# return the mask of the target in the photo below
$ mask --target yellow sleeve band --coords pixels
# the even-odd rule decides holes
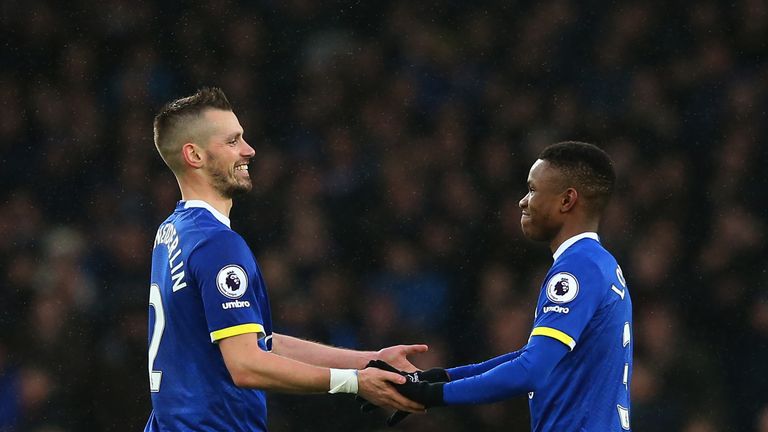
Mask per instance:
[[[562,331],[553,328],[547,327],[535,327],[531,333],[531,336],[547,336],[555,339],[563,343],[569,347],[571,351],[575,348],[575,340]]]
[[[259,333],[261,338],[266,334],[262,324],[250,323],[248,324],[243,324],[214,331],[210,333],[211,342],[215,342],[225,338],[248,333]]]

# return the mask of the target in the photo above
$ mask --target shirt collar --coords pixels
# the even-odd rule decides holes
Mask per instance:
[[[228,227],[231,228],[230,223],[230,219],[226,216],[214,208],[206,202],[201,200],[190,200],[186,201],[183,201],[184,208],[203,208],[209,211],[215,218]]]
[[[553,255],[553,259],[556,260],[571,246],[580,240],[586,238],[590,238],[595,240],[599,242],[599,235],[595,232],[585,232],[576,235],[568,239],[561,244],[557,249]]]

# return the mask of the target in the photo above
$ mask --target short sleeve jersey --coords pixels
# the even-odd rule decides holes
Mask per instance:
[[[534,393],[529,394],[532,426],[532,431],[560,431],[601,432],[630,430],[629,412],[630,408],[629,389],[632,371],[632,306],[626,282],[621,269],[612,255],[601,246],[596,233],[585,233],[567,240],[555,254],[555,260],[546,277],[539,296],[531,337],[544,336],[556,339],[567,345],[571,351],[552,371],[544,386]]]
[[[261,273],[254,256],[242,237],[230,229],[228,218],[203,201],[180,201],[173,214],[160,225],[155,238],[152,259],[149,317],[149,378],[153,410],[144,431],[266,431],[266,403],[264,391],[235,387],[216,342],[224,338],[246,333],[256,333],[260,336],[259,346],[264,350],[271,350],[272,327],[269,302]]]

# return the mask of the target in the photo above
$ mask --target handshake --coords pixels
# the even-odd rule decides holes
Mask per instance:
[[[444,405],[443,392],[443,387],[450,379],[445,369],[439,368],[434,368],[423,371],[408,372],[400,371],[384,361],[378,360],[372,360],[367,364],[366,368],[376,368],[402,375],[406,378],[405,384],[394,384],[394,387],[404,396],[413,401],[423,405],[427,408]],[[410,413],[403,411],[396,411],[387,419],[386,424],[391,427],[397,424],[407,417]],[[361,412],[371,412],[379,407],[358,396],[357,399],[361,404]]]

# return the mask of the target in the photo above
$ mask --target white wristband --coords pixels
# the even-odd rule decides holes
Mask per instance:
[[[337,393],[348,393],[357,394],[358,390],[358,371],[355,369],[338,369],[330,368],[330,388],[328,393],[334,394]]]

